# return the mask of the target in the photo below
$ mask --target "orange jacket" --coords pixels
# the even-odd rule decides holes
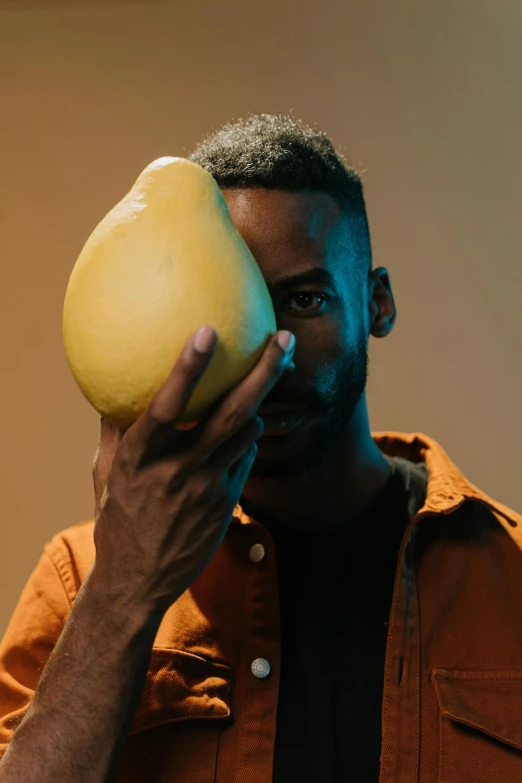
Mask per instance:
[[[387,642],[382,713],[382,745],[380,783],[468,783],[496,781],[521,783],[522,775],[522,516],[493,500],[468,481],[435,441],[422,433],[372,433],[382,453],[425,462],[429,475],[426,501],[405,532],[399,557]],[[268,530],[237,507],[232,524],[210,565],[164,616],[152,650],[147,680],[122,757],[118,783],[271,783],[272,775],[280,664],[279,609],[274,546]],[[42,670],[60,634],[80,586],[94,561],[93,520],[66,528],[51,539],[26,584],[0,646],[0,757],[11,739],[13,726],[29,707]],[[270,662],[270,674],[262,679],[252,675],[251,662],[260,657]],[[255,626],[247,625],[248,607],[255,601]]]

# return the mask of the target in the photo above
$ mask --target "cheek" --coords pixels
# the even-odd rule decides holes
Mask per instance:
[[[295,361],[301,361],[305,363],[310,359],[314,364],[320,360],[334,361],[345,351],[350,339],[350,329],[344,318],[339,313],[335,312],[328,315],[324,315],[314,318],[300,318],[305,323],[296,323],[297,319],[293,319],[293,323],[283,326],[295,334],[296,338]]]
[[[316,386],[325,383],[329,386],[337,375],[340,367],[345,364],[350,356],[355,356],[361,347],[361,340],[365,339],[364,323],[361,311],[357,309],[359,302],[349,302],[338,308],[330,315],[312,319],[302,318],[303,323],[296,323],[286,324],[284,328],[290,329],[296,335],[296,346],[294,357],[297,372],[302,372],[308,383]]]
[[[313,334],[308,334],[299,341],[299,337],[296,332],[296,349],[294,359],[297,370],[301,370],[309,382],[315,385],[320,383],[322,378],[328,378],[334,374],[337,366],[341,363],[348,348],[346,344],[346,337],[335,324],[330,324],[328,328],[325,326],[320,329],[316,329]]]
[[[325,351],[317,355],[313,368],[310,371],[310,381],[314,388],[317,399],[323,400],[330,398],[337,386],[340,372],[345,360],[345,357],[340,350],[338,345],[335,349],[331,349],[327,352]]]
[[[308,341],[306,345],[301,345],[301,349],[299,353],[297,347],[294,357],[297,372],[305,377],[307,383],[316,386],[322,383],[322,379],[327,378],[334,374],[336,367],[342,359],[342,350],[339,344],[328,340],[323,340],[317,339],[312,342]]]

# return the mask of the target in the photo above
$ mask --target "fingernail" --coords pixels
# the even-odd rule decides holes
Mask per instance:
[[[278,336],[278,342],[282,349],[288,352],[293,348],[295,341],[295,336],[291,332],[287,331],[282,331]]]
[[[210,327],[201,327],[196,333],[194,342],[194,346],[199,353],[207,353],[211,351],[215,344],[216,340],[216,332]]]

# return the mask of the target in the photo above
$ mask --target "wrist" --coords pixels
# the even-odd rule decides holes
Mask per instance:
[[[151,635],[154,639],[163,618],[163,614],[154,608],[137,601],[129,594],[121,591],[115,592],[111,590],[96,568],[96,562],[89,572],[81,587],[82,598],[88,605],[90,610],[99,621],[110,625],[114,631],[136,635]]]

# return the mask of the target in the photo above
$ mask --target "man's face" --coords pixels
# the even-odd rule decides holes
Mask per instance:
[[[305,420],[286,434],[261,437],[258,441],[258,453],[250,473],[251,477],[290,478],[324,462],[343,436],[355,407],[365,390],[368,370],[368,318],[365,287],[356,278],[354,271],[356,241],[351,224],[335,201],[326,194],[316,192],[296,193],[263,189],[224,190],[223,192],[235,225],[256,259],[271,294],[278,329],[287,329],[296,335],[295,371],[283,375],[264,402],[285,402],[290,407],[305,404]],[[332,282],[303,282],[284,288],[277,285],[285,278],[310,271],[314,266],[331,273]]]

